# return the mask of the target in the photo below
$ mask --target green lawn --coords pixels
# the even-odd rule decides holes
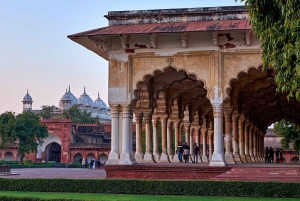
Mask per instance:
[[[50,192],[52,193],[44,192],[31,192],[9,191],[0,191],[0,196],[7,196],[30,197],[36,197],[46,199],[54,199],[63,198],[83,200],[98,201],[130,201],[141,201],[139,200],[148,201],[188,201],[200,201],[198,200],[205,201],[262,201],[284,201],[288,200],[289,201],[299,201],[299,199],[293,198],[259,198],[237,197],[218,197],[198,196],[200,197],[192,196],[173,196],[151,195],[143,195],[111,194],[101,194],[79,193],[58,193]]]

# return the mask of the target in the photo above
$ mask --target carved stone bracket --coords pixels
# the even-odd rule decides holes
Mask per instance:
[[[214,45],[218,45],[218,31],[214,31],[213,33],[212,31],[213,37],[213,39]]]
[[[150,34],[150,41],[152,45],[152,46],[155,50],[156,46],[157,34]]]
[[[88,37],[95,45],[95,47],[102,46],[100,47],[106,51],[110,51],[112,48],[112,38],[110,37],[100,37],[102,38],[98,37],[88,36]]]
[[[187,32],[183,32],[182,34],[181,32],[181,39],[183,47],[186,48],[187,46],[187,37],[188,33]]]
[[[127,49],[128,48],[128,44],[129,36],[127,35],[120,35],[120,38],[121,44],[123,48],[123,49]]]

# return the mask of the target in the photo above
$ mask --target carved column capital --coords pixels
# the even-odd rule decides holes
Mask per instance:
[[[232,112],[233,112],[232,108],[226,107],[224,107],[223,110],[225,118],[226,123],[227,122],[231,122],[232,120]]]
[[[117,118],[119,114],[119,109],[118,105],[110,105],[110,110],[111,118]]]
[[[152,111],[143,111],[143,113],[146,123],[151,121],[152,119]]]
[[[144,114],[140,111],[135,110],[134,113],[135,114],[135,118],[136,122],[139,122],[142,118],[142,114]]]
[[[212,103],[213,109],[213,114],[215,118],[223,118],[223,104],[221,103]]]

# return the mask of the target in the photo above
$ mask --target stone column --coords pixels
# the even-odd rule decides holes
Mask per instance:
[[[190,129],[189,137],[189,141],[190,153],[190,157],[194,156],[193,155],[193,130],[195,129]]]
[[[249,152],[249,133],[250,123],[248,119],[245,122],[245,127],[244,136],[245,152],[245,156],[248,164],[249,163],[251,162],[251,160]]]
[[[183,130],[184,128],[180,122],[179,127],[179,136],[178,140],[183,143],[182,134],[183,136]]]
[[[239,118],[239,144],[240,152],[240,156],[242,163],[247,163],[247,161],[245,155],[244,137],[244,130],[245,124],[244,126],[245,118],[243,114],[241,114]]]
[[[130,124],[131,110],[131,105],[123,105],[122,108],[123,127],[122,128],[122,152],[120,156],[120,162],[119,164],[131,165],[136,163],[136,162],[133,155],[132,157],[132,144],[130,144],[131,140],[130,139],[130,127],[132,127],[132,124]]]
[[[257,129],[255,126],[253,136],[253,143],[254,141],[253,146],[253,156],[256,162],[260,161],[259,160],[257,156],[257,149],[258,145],[257,141],[258,143],[257,139],[258,141],[257,136]]]
[[[263,132],[261,132],[261,152],[262,162],[264,162],[264,139],[265,133]]]
[[[142,112],[138,111],[135,111],[136,127],[136,147],[135,158],[138,163],[142,162],[143,160],[142,143]]]
[[[230,108],[224,108],[225,122],[225,140],[226,145],[225,150],[225,159],[227,164],[235,164],[235,162],[233,158],[232,147],[232,131],[231,127],[232,117],[232,109]]]
[[[161,118],[162,136],[162,151],[160,159],[160,162],[169,162],[169,157],[167,151],[167,117],[162,118],[161,116]]]
[[[178,142],[180,142],[179,138],[180,132],[180,122],[173,122],[174,124],[174,148],[175,151],[172,162],[179,162],[178,157],[178,153],[176,153],[177,148],[178,144]]]
[[[255,160],[253,153],[253,132],[254,128],[253,124],[251,124],[249,132],[249,153],[251,161],[252,164],[253,162],[254,164]]]
[[[170,162],[172,159],[173,154],[172,151],[172,141],[171,137],[172,133],[172,126],[173,122],[172,121],[168,121],[167,126],[167,153],[169,157]]]
[[[202,158],[202,162],[209,162],[206,154],[207,150],[207,129],[206,125],[203,124],[201,128],[201,130],[203,141],[203,150],[202,154],[203,152]]]
[[[190,124],[189,123],[185,123],[184,125],[185,135],[185,143],[187,143],[187,145],[190,145],[190,140],[189,136],[190,130]]]
[[[119,162],[119,138],[122,136],[119,136],[119,106],[114,105],[110,105],[111,111],[110,110],[111,116],[111,150],[108,157],[106,164],[118,164]]]
[[[199,128],[197,129],[196,130],[196,140],[195,138],[196,142],[196,143],[199,148],[200,151],[200,128]],[[200,160],[201,161],[200,153],[198,151],[198,162]]]
[[[152,112],[150,111],[146,111],[148,112],[143,112],[145,120],[145,138],[146,146],[145,153],[144,157],[143,162],[148,163],[152,163],[154,162],[153,158],[152,147],[151,132],[151,128]]]
[[[158,128],[157,126],[158,122],[157,118],[152,117],[154,118],[152,119],[153,129],[153,158],[155,162],[158,162],[160,158],[159,148],[158,143]]]
[[[239,140],[238,125],[238,121],[240,114],[239,116],[238,112],[234,111],[233,114],[232,122],[233,126],[233,154],[234,160],[236,164],[241,163],[242,163],[241,158],[240,160],[239,147]]]
[[[212,159],[213,151],[213,136],[214,132],[212,128],[212,122],[210,126],[210,127],[207,132],[208,133],[209,145],[209,161],[213,160]]]
[[[222,101],[218,100],[214,100],[212,101],[211,102],[213,107],[214,121],[214,152],[212,156],[212,160],[210,162],[209,166],[225,166],[226,164],[225,158],[224,155],[223,134],[223,108]]]

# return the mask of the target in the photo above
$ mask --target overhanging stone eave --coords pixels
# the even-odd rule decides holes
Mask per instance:
[[[68,38],[77,43],[81,45],[87,49],[95,53],[104,59],[108,61],[108,52],[103,49],[99,46],[95,46],[95,44],[87,37],[89,36],[84,36],[78,37],[68,36]]]

